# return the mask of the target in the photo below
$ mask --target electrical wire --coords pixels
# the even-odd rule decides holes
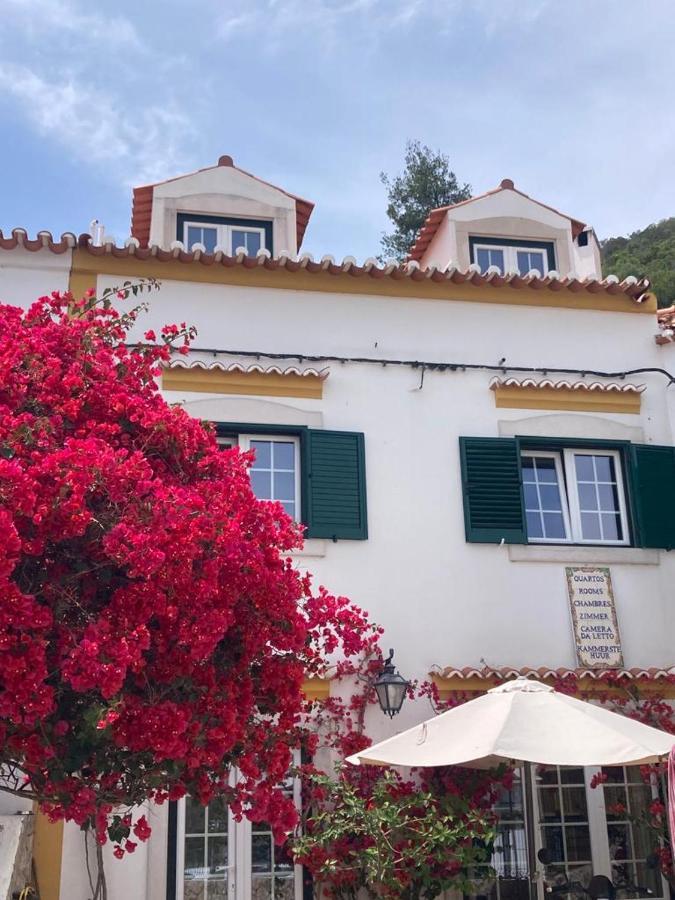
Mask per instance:
[[[664,376],[668,381],[669,385],[675,383],[675,376],[665,369],[658,367],[644,367],[608,372],[603,370],[541,366],[532,367],[501,364],[473,363],[385,358],[361,357],[346,357],[331,355],[313,355],[305,353],[276,353],[264,351],[237,350],[191,347],[192,352],[216,356],[220,355],[236,357],[261,358],[304,362],[328,362],[390,366],[399,366],[438,372],[485,371],[505,374],[509,372],[549,375],[578,375],[582,377],[590,376],[623,380],[627,377],[644,374],[656,374]]]

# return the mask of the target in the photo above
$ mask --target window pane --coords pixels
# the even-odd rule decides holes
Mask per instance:
[[[542,509],[549,511],[562,510],[559,490],[557,484],[545,484],[540,486],[539,491]]]
[[[544,537],[543,526],[539,512],[526,512],[527,528],[527,533],[529,538],[539,538]]]
[[[255,451],[255,457],[254,468],[260,468],[269,469],[271,466],[271,441],[266,441],[252,440],[250,443],[250,448]]]
[[[562,513],[553,513],[543,512],[543,519],[545,536],[550,539],[565,539],[566,535],[564,521]]]
[[[630,843],[629,826],[624,824],[612,824],[607,827],[611,860],[623,860],[632,858],[632,853]]]
[[[292,518],[297,521],[296,511],[296,507],[295,502],[291,501],[282,501],[282,505],[286,513]]]
[[[600,505],[600,509],[604,511],[619,511],[619,506],[617,486],[614,484],[603,484],[599,484],[597,489]]]
[[[593,482],[595,479],[595,473],[593,465],[593,456],[582,454],[575,454],[575,460],[576,476],[578,481],[588,481]]]
[[[255,231],[251,231],[244,229],[232,229],[232,252],[235,253],[242,248],[246,251],[247,255],[255,255],[261,247],[261,237],[259,232]]]
[[[587,808],[585,787],[570,787],[562,789],[563,801],[563,807],[566,821],[587,821]]]
[[[194,881],[187,878],[184,883],[184,900],[205,900],[205,883],[202,881]]]
[[[225,802],[222,798],[216,798],[209,803],[208,810],[208,829],[209,833],[216,833],[227,834],[228,828],[228,808]]]
[[[603,540],[622,540],[622,535],[620,517],[618,514],[602,514],[601,518],[602,522],[602,526]]]
[[[274,452],[274,465],[275,469],[286,469],[293,470],[295,463],[295,447],[294,443],[290,442],[275,441],[273,446]]]
[[[275,472],[274,477],[274,491],[275,499],[279,499],[283,501],[292,501],[295,497],[295,477],[293,472]]]
[[[194,226],[188,226],[187,231],[187,245],[188,249],[191,249],[195,243],[201,243],[201,235],[202,229]]]
[[[185,830],[187,834],[202,834],[204,831],[205,815],[205,807],[197,801],[187,796],[186,801],[185,824]]]
[[[558,482],[558,472],[556,468],[556,459],[552,457],[523,456],[524,489],[524,496],[528,535],[529,539],[566,540],[567,535],[563,509],[563,500]]]
[[[490,252],[490,265],[496,266],[499,270],[502,275],[504,272],[504,254],[503,250],[499,249],[491,249]]]
[[[535,461],[538,481],[546,483],[557,483],[557,473],[554,459],[546,457],[538,457]]]
[[[538,492],[535,484],[526,482],[524,484],[524,500],[526,509],[538,509]]]
[[[521,275],[526,275],[532,270],[536,270],[541,277],[544,273],[544,257],[542,251],[517,251],[517,260],[518,270]]]
[[[208,844],[208,865],[210,874],[223,876],[227,868],[228,857],[227,844],[227,838],[223,836],[209,837]]]
[[[272,839],[268,832],[266,834],[253,834],[251,840],[251,865],[254,872],[272,872]]]
[[[252,468],[250,472],[251,485],[254,493],[258,499],[269,500],[274,499],[272,495],[272,475],[270,471],[262,471]]]
[[[261,248],[261,236],[259,232],[250,232],[247,237],[247,249],[249,255],[256,255]]]
[[[485,273],[490,264],[489,259],[489,251],[486,249],[480,248],[476,250],[476,262],[480,269],[482,273]]]
[[[274,896],[275,900],[294,900],[295,892],[294,878],[290,876],[286,877],[277,877],[275,879],[275,887]]]
[[[271,900],[272,896],[272,882],[271,878],[267,876],[259,877],[252,877],[252,892],[251,896],[252,900]]]
[[[591,857],[590,836],[588,826],[570,826],[565,829],[568,859],[575,862],[589,860]]]
[[[598,515],[590,513],[581,513],[582,537],[587,540],[602,540],[602,534],[600,526],[600,519]]]
[[[205,839],[202,837],[187,837],[185,843],[185,876],[193,878],[201,878],[205,877]]]
[[[614,469],[614,458],[607,456],[594,456],[597,479],[598,481],[611,482],[615,480]]]
[[[579,501],[580,509],[586,511],[594,511],[598,509],[598,501],[595,484],[581,483],[578,485],[579,497]]]

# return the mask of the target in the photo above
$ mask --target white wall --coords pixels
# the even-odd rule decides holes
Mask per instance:
[[[507,547],[465,543],[457,437],[508,433],[509,420],[520,420],[517,433],[527,433],[529,418],[540,434],[542,412],[496,409],[488,372],[427,373],[420,391],[420,372],[407,368],[332,363],[322,400],[283,400],[281,406],[321,413],[325,428],[364,430],[366,438],[369,540],[319,543],[315,555],[300,560],[329,588],[352,597],[386,628],[385,642],[395,647],[401,672],[422,679],[433,666],[495,665],[575,667],[575,660],[563,565],[590,561],[587,548],[554,562],[512,561]],[[663,365],[663,351],[653,342],[654,322],[651,316],[586,310],[546,309],[451,301],[433,301],[253,289],[165,282],[147,319],[138,323],[139,331],[188,316],[198,329],[197,346],[348,356],[365,356],[495,364],[505,356],[507,365],[593,368],[611,370]],[[668,666],[675,662],[670,636],[674,633],[670,583],[675,573],[675,556],[610,549],[590,551],[593,562],[611,565],[626,666]],[[586,429],[587,436],[604,437],[606,426],[652,443],[673,443],[664,377],[644,374],[629,381],[647,385],[641,415],[557,414],[550,419],[553,437],[565,426]],[[190,410],[204,403],[210,417],[241,422],[243,398],[191,395]]]
[[[571,223],[569,218],[513,190],[507,188],[449,209],[421,261],[422,267],[434,265],[443,269],[451,263],[464,271],[470,265],[469,239],[471,235],[553,241],[555,245],[556,267],[562,276],[572,275],[582,278],[602,278],[599,254],[594,235],[586,248],[580,248],[572,238]]]
[[[17,247],[14,251],[0,251],[0,302],[14,305],[27,306],[40,297],[49,294],[55,290],[64,291],[68,289],[69,274],[72,261],[72,251],[69,250],[62,254],[56,254],[47,249],[32,251]]]
[[[295,200],[286,193],[251,176],[232,166],[219,165],[154,186],[150,239],[151,244],[167,247],[176,239],[177,212],[191,212],[204,214],[272,220],[273,232],[274,256],[297,253],[296,213]]]

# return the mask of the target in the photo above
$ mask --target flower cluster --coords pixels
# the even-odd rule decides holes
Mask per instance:
[[[296,812],[278,786],[288,772],[292,749],[303,741],[303,677],[325,671],[327,653],[359,654],[371,646],[376,633],[361,610],[323,590],[313,593],[310,578],[295,570],[287,553],[302,544],[301,530],[278,505],[257,501],[250,488],[247,457],[236,450],[220,451],[209,428],[161,399],[156,376],[173,351],[185,352],[193,333],[185,325],[164,327],[158,343],[128,344],[138,308],[122,315],[113,308],[114,292],[99,298],[53,293],[26,310],[0,305],[0,661],[0,762],[10,778],[3,788],[37,800],[52,819],[66,819],[95,830],[99,841],[113,839],[118,857],[149,836],[148,822],[116,814],[150,799],[160,802],[190,794],[206,802],[217,792],[250,818],[268,820],[279,837],[294,826]],[[235,788],[229,785],[229,772],[236,765],[243,775]],[[139,285],[126,285],[118,297],[138,293]]]

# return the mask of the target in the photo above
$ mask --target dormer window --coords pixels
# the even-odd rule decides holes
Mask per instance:
[[[536,241],[475,236],[469,237],[471,262],[478,265],[482,273],[486,273],[490,266],[496,266],[501,274],[516,272],[523,276],[534,270],[542,277],[546,276],[550,270],[556,269],[555,260],[554,241]]]
[[[193,246],[198,243],[204,245],[207,253],[213,253],[217,247],[231,257],[242,247],[248,256],[255,256],[260,249],[266,249],[273,253],[272,240],[272,225],[271,221],[182,213],[177,214],[177,239],[181,241],[188,250],[192,250]]]

